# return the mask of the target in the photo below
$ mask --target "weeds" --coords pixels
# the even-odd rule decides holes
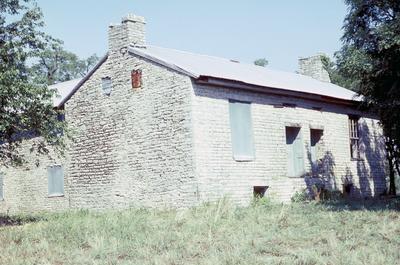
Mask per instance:
[[[0,227],[0,264],[199,264],[396,264],[400,258],[398,248],[400,241],[398,234],[400,230],[400,210],[398,201],[368,202],[349,203],[343,202],[333,202],[281,205],[261,198],[245,209],[234,207],[226,198],[217,203],[186,210],[159,211],[155,210],[137,210],[111,211],[102,213],[86,211],[72,211],[59,214],[47,214],[38,221],[19,226],[8,227]]]

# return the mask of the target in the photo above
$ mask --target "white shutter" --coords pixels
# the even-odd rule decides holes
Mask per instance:
[[[4,198],[4,191],[3,187],[4,183],[4,176],[1,172],[0,175],[0,200],[3,200]]]
[[[48,192],[49,196],[60,196],[64,195],[64,176],[63,167],[60,165],[54,165],[56,166],[52,166],[48,167]]]
[[[234,160],[245,161],[254,160],[255,152],[254,148],[253,133],[251,111],[251,104],[247,102],[241,102],[229,100],[229,104],[230,120],[231,136]]]

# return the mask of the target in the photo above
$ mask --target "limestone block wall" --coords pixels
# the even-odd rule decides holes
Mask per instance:
[[[217,88],[201,85],[193,84],[193,125],[195,152],[196,173],[199,183],[199,193],[201,201],[215,200],[224,196],[228,196],[237,203],[245,205],[249,203],[253,196],[253,186],[269,186],[266,195],[281,201],[289,201],[294,192],[310,185],[313,179],[308,177],[292,178],[287,176],[287,158],[285,126],[296,124],[301,126],[301,133],[304,145],[305,166],[307,171],[311,171],[309,158],[310,135],[310,127],[323,128],[322,146],[319,155],[326,163],[330,173],[325,173],[332,187],[341,190],[343,177],[351,177],[355,185],[353,191],[354,195],[363,196],[369,196],[381,193],[385,188],[385,163],[384,148],[380,129],[376,120],[366,117],[360,119],[362,161],[352,161],[350,156],[349,141],[348,114],[362,114],[353,109],[306,100],[241,91],[236,89]],[[233,158],[229,120],[229,99],[252,102],[251,107],[255,147],[255,160],[248,162],[237,162]],[[296,104],[295,108],[289,107],[279,108],[275,106],[283,103]]]
[[[63,157],[58,155],[50,148],[49,156],[38,156],[28,151],[35,139],[31,139],[26,141],[21,147],[21,151],[27,159],[27,163],[20,167],[4,167],[0,168],[0,172],[3,176],[3,185],[4,199],[0,201],[0,213],[9,213],[11,214],[21,212],[56,211],[62,210],[69,207],[68,178],[68,156]],[[64,169],[64,196],[50,197],[48,193],[48,179],[47,168],[53,165],[62,165]]]
[[[329,74],[324,68],[323,62],[322,61],[322,57],[327,55],[322,54],[318,54],[313,56],[304,58],[300,58],[298,61],[299,65],[299,73],[303,75],[306,75],[323,82],[329,82],[331,81],[329,75]]]
[[[92,208],[96,209],[134,207],[181,207],[193,205],[197,200],[192,147],[191,104],[191,79],[185,76],[126,53],[116,51],[110,53],[107,60],[83,85],[66,104],[66,117],[71,127],[75,129],[74,140],[70,152],[71,159],[70,180],[71,208]],[[142,88],[133,89],[131,83],[131,70],[142,69]],[[102,77],[111,77],[112,89],[110,96],[103,94],[101,81]]]

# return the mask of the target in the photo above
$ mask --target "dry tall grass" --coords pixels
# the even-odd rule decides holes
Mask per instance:
[[[225,199],[216,204],[182,211],[133,210],[100,212],[79,211],[41,215],[37,222],[29,222],[20,226],[0,226],[0,264],[183,264],[400,264],[400,212],[399,201],[369,205],[347,205],[340,203],[326,205],[313,203],[284,205],[269,203],[257,203],[247,208],[235,208]]]

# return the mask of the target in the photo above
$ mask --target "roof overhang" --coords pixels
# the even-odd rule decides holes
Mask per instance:
[[[211,85],[220,87],[240,89],[262,93],[274,94],[284,96],[289,96],[317,101],[350,106],[357,106],[361,103],[359,98],[354,100],[337,98],[324,95],[310,93],[303,91],[298,91],[277,87],[270,87],[257,85],[235,80],[206,75],[203,75],[184,69],[178,65],[159,58],[150,54],[144,49],[138,49],[133,47],[129,47],[128,51],[132,54],[140,57],[162,66],[178,72],[194,79],[195,83],[205,85]]]
[[[100,59],[100,60],[91,71],[87,73],[85,77],[83,77],[80,81],[71,91],[56,107],[57,108],[62,109],[64,105],[76,92],[95,72],[107,59],[108,57],[108,52],[107,54]]]
[[[152,62],[163,66],[178,72],[180,73],[196,79],[200,77],[198,74],[191,72],[185,70],[177,65],[170,63],[169,63],[154,56],[152,56],[138,49],[137,49],[130,47],[128,50],[130,53],[138,56],[151,61]]]
[[[273,95],[284,96],[288,96],[296,98],[309,100],[335,104],[347,106],[351,107],[355,107],[359,106],[360,101],[339,99],[322,95],[302,92],[292,91],[284,89],[268,87],[260,86],[249,84],[243,82],[223,79],[219,78],[205,76],[201,76],[193,81],[196,83],[196,84],[235,89],[239,89],[249,91]]]

